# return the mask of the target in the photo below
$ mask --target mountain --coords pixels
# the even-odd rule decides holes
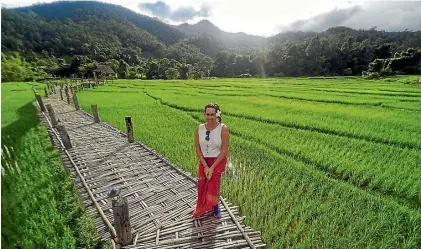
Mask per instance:
[[[269,43],[276,42],[283,42],[291,40],[296,40],[309,38],[314,36],[318,34],[315,32],[306,32],[298,31],[294,32],[288,31],[289,32],[285,32],[279,33],[271,37],[268,37],[268,41]]]
[[[214,58],[219,51],[228,50],[241,52],[244,48],[261,47],[266,45],[267,38],[241,33],[234,33],[224,32],[207,20],[203,20],[195,24],[168,25],[158,19],[139,14],[133,11],[118,5],[102,3],[94,1],[62,1],[45,4],[37,4],[25,7],[10,9],[2,9],[2,35],[3,39],[2,48],[7,51],[9,49],[22,51],[22,50],[38,52],[48,51],[57,56],[79,54],[99,54],[106,58],[113,57],[123,49],[142,49],[142,55],[148,57],[160,57],[165,55],[166,47],[182,42],[189,47],[193,46],[199,48],[201,53]],[[103,49],[110,46],[110,49]]]
[[[232,77],[246,73],[271,76],[336,75],[360,75],[365,71],[380,71],[384,74],[393,71],[408,73],[421,73],[421,31],[386,32],[374,30],[357,30],[346,27],[332,27],[322,32],[293,32],[281,33],[268,38],[242,33],[225,32],[207,20],[203,20],[195,24],[169,25],[157,19],[142,15],[121,6],[93,1],[60,2],[45,4],[36,4],[32,6],[12,9],[2,8],[1,34],[2,64],[2,80],[30,80],[48,74],[67,76],[74,74],[90,76],[96,63],[108,63],[120,78],[167,78],[167,72],[174,78],[178,69],[180,78],[199,78],[203,76]]]
[[[145,30],[155,36],[166,44],[174,44],[186,36],[183,33],[177,29],[154,18],[139,14],[133,11],[119,5],[109,4],[93,1],[61,1],[45,4],[38,4],[26,7],[16,8],[13,10],[20,12],[26,12],[31,11],[48,21],[56,20],[57,21],[62,21],[68,18],[72,19],[73,22],[78,23],[83,22],[91,18],[107,20],[114,20],[121,23],[131,23],[137,28]]]
[[[203,20],[195,24],[188,24],[186,23],[175,26],[181,31],[186,34],[190,36],[208,36],[220,42],[224,46],[228,48],[245,47],[261,47],[266,45],[267,39],[264,37],[253,35],[246,34],[242,32],[236,33],[232,33],[223,31],[207,20]]]
[[[119,57],[118,54],[125,50],[140,50],[152,56],[161,56],[166,45],[154,35],[144,30],[137,27],[131,23],[109,18],[103,18],[93,15],[85,16],[83,20],[74,21],[69,18],[61,20],[52,20],[48,21],[44,18],[32,11],[24,12],[19,12],[12,10],[2,9],[2,21],[1,25],[2,45],[2,51],[19,51],[25,53],[33,52],[38,53],[45,51],[54,56],[59,57],[71,55],[83,55],[108,57],[110,56]]]

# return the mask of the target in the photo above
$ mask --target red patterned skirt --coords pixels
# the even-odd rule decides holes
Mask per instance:
[[[198,197],[196,207],[193,213],[193,216],[198,217],[204,214],[209,211],[212,211],[214,206],[218,204],[219,198],[219,191],[220,185],[221,175],[225,169],[227,161],[226,159],[223,159],[215,168],[213,173],[211,179],[208,180],[204,172],[204,167],[200,161],[199,166],[199,178],[197,183],[197,187]],[[207,164],[211,166],[217,158],[205,158]]]

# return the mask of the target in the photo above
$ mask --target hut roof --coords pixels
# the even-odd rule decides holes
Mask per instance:
[[[97,68],[93,71],[98,72],[104,73],[107,74],[115,74],[115,73],[109,65],[103,65],[99,64],[101,65],[97,65]]]

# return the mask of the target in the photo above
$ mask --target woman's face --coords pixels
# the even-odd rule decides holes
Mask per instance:
[[[204,116],[206,121],[210,123],[215,122],[216,120],[216,109],[211,107],[207,107]]]

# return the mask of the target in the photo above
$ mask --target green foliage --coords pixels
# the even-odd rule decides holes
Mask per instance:
[[[174,68],[170,68],[165,71],[166,78],[170,80],[177,79],[179,76],[180,75],[178,70]]]
[[[418,50],[410,48],[406,51],[403,51],[399,53],[395,53],[394,58],[388,58],[376,59],[370,63],[368,68],[368,72],[363,73],[363,77],[369,79],[394,75],[397,74],[414,74],[421,73],[421,51],[416,51]],[[390,55],[390,53],[381,52],[382,55],[378,55],[378,57],[384,57],[385,54]],[[388,51],[390,46],[386,46]]]
[[[387,68],[383,68],[379,71],[381,72],[379,73],[381,77],[391,76],[395,74],[390,67],[385,67]]]
[[[369,64],[369,68],[368,68],[370,72],[378,72],[386,66],[387,66],[388,62],[388,60],[384,59],[375,59],[374,61]]]
[[[180,79],[192,79],[193,77],[192,66],[189,64],[185,64],[180,67]]]
[[[259,230],[269,248],[419,248],[421,215],[419,209],[419,201],[421,197],[421,182],[419,178],[421,147],[420,115],[414,115],[421,110],[421,87],[403,83],[420,77],[405,76],[389,82],[382,80],[368,82],[359,78],[309,80],[296,78],[267,79],[224,79],[192,81],[179,81],[175,84],[162,80],[142,82],[119,80],[113,85],[103,87],[100,92],[95,90],[82,92],[79,97],[82,108],[90,112],[90,104],[94,102],[104,107],[101,115],[104,120],[123,130],[125,125],[121,118],[128,110],[137,122],[133,124],[143,129],[134,129],[136,138],[158,151],[184,169],[197,176],[197,160],[194,149],[194,130],[199,123],[204,123],[203,106],[210,102],[217,102],[223,110],[223,121],[231,130],[229,161],[221,186],[222,196],[239,207],[247,225]]]
[[[380,78],[380,74],[377,72],[370,72],[364,71],[362,72],[362,76],[364,79],[371,80],[378,79]]]
[[[119,63],[119,67],[117,71],[118,77],[119,78],[123,79],[127,78],[131,78],[129,76],[129,71],[130,65],[129,67],[128,63],[123,60],[120,60]]]
[[[225,33],[208,21],[204,20],[194,25],[183,24],[175,27],[116,5],[94,2],[60,2],[48,4],[40,4],[18,9],[2,9],[2,51],[20,53],[22,63],[14,59],[6,67],[5,80],[30,80],[41,76],[41,73],[66,77],[73,75],[84,77],[92,77],[92,68],[95,63],[111,63],[113,68],[120,78],[131,78],[166,79],[165,71],[169,68],[178,68],[181,77],[197,79],[204,77],[235,77],[247,73],[261,77],[269,77],[277,75],[294,76],[318,76],[361,75],[363,71],[376,72],[382,75],[389,74],[387,67],[394,73],[417,74],[421,73],[421,31],[387,32],[371,30],[356,30],[344,27],[334,27],[320,33],[308,32],[295,32],[283,33],[267,38],[238,33]],[[164,58],[177,61],[178,65],[169,67],[164,63],[155,68],[149,60],[158,61]],[[41,65],[26,67],[24,61],[31,63],[42,61]],[[191,64],[191,69],[181,68],[181,64]],[[20,72],[29,72],[27,77],[22,78]],[[76,58],[83,58],[78,66]]]
[[[345,69],[343,74],[347,76],[352,75],[352,69],[351,68],[347,68]]]
[[[42,60],[37,60],[30,62],[25,61],[17,52],[5,53],[2,52],[1,57],[1,78],[2,82],[17,81],[31,81],[42,78],[46,77],[47,73],[43,69],[45,66],[46,62]]]
[[[47,134],[46,128],[39,122],[33,102],[33,91],[28,83],[3,83],[2,88],[2,155],[1,160],[2,170],[1,174],[2,222],[2,248],[92,248],[96,248],[98,242],[93,239],[95,235],[95,222],[87,217],[70,174],[63,166],[61,162],[59,152],[51,147],[51,141]],[[44,84],[32,84],[39,90],[43,89]]]
[[[15,53],[11,54],[12,55],[7,56],[3,53],[2,52],[1,71],[1,78],[2,82],[13,81],[23,81],[24,77],[25,68],[19,54]]]

